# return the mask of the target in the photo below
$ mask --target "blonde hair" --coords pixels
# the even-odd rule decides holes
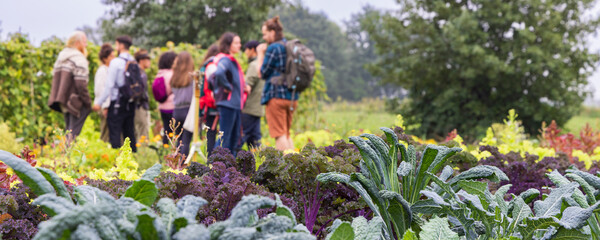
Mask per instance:
[[[191,82],[191,77],[190,73],[194,70],[194,64],[193,59],[190,53],[184,51],[179,53],[176,58],[172,67],[173,73],[171,80],[171,86],[175,88],[182,88],[188,86]]]
[[[76,31],[71,34],[66,43],[67,47],[76,48],[78,43],[80,43],[83,39],[85,37],[85,33],[81,31]]]

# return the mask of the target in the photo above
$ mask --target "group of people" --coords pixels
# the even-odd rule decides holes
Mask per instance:
[[[198,104],[201,118],[206,130],[207,148],[209,155],[216,145],[228,148],[235,156],[245,143],[250,147],[259,147],[261,139],[261,118],[265,116],[269,129],[270,136],[276,139],[276,148],[282,150],[293,149],[290,131],[294,111],[298,98],[298,93],[281,84],[277,84],[270,80],[285,74],[286,60],[285,39],[283,35],[283,27],[277,16],[264,22],[261,29],[265,44],[254,40],[245,42],[243,49],[249,63],[245,72],[234,56],[242,52],[242,40],[237,34],[229,32],[223,34],[217,42],[209,47],[202,62],[196,65],[190,53],[185,51],[177,53],[171,51],[163,53],[158,60],[158,72],[153,84],[148,85],[148,78],[145,71],[151,67],[150,55],[143,49],[131,56],[130,49],[133,40],[127,36],[116,37],[115,48],[108,44],[102,45],[99,54],[102,65],[98,69],[95,76],[94,92],[96,97],[92,102],[87,89],[89,72],[86,57],[87,38],[83,32],[75,32],[67,41],[66,48],[61,51],[54,66],[52,89],[48,103],[51,108],[64,114],[66,129],[71,131],[72,141],[79,135],[87,117],[92,111],[99,112],[101,119],[101,139],[109,142],[113,148],[121,147],[124,138],[129,138],[132,150],[136,152],[136,141],[149,134],[150,120],[148,86],[163,88],[164,96],[154,96],[157,100],[164,131],[163,142],[168,143],[171,132],[176,134],[180,152],[185,155],[189,154],[193,134],[191,129],[182,128],[189,114],[196,114],[191,109],[194,104]],[[202,73],[200,101],[195,102],[193,74],[197,69]],[[140,96],[132,97],[137,87],[145,90]],[[138,84],[130,79],[141,79]],[[131,77],[136,74],[139,67],[139,76]]]

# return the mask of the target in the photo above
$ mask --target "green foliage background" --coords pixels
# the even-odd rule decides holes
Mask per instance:
[[[577,113],[587,94],[585,87],[589,76],[598,60],[598,54],[590,51],[586,44],[586,36],[598,28],[599,16],[583,17],[585,11],[591,8],[596,1],[538,1],[534,0],[518,1],[486,0],[446,1],[403,0],[398,2],[401,10],[369,15],[361,23],[362,28],[367,31],[376,44],[379,60],[369,65],[372,73],[387,83],[394,83],[409,90],[412,102],[403,114],[411,124],[420,124],[418,135],[443,136],[455,127],[462,134],[472,137],[482,134],[494,119],[500,119],[505,112],[512,108],[516,109],[529,133],[536,133],[542,122],[556,120],[560,126]]]
[[[36,47],[31,44],[25,35],[14,34],[6,41],[0,43],[0,120],[7,123],[11,131],[16,133],[18,137],[24,137],[28,139],[42,138],[49,135],[56,128],[64,128],[64,121],[62,115],[50,109],[47,104],[52,82],[52,69],[57,56],[65,45],[60,39],[52,38],[41,43],[40,47]],[[90,86],[93,86],[93,78],[99,62],[96,58],[99,48],[91,43],[88,47],[90,67]],[[92,87],[89,92],[93,93]]]

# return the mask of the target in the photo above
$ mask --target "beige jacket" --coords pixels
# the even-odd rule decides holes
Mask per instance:
[[[77,117],[80,117],[80,110],[84,108],[91,108],[91,100],[89,94],[87,85],[89,80],[88,62],[85,56],[79,50],[72,48],[65,48],[60,52],[54,65],[52,87],[48,102],[51,109],[61,112],[67,112]]]

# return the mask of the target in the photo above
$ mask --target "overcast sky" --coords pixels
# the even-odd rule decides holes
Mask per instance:
[[[5,39],[7,34],[20,31],[28,34],[31,41],[36,44],[52,36],[57,36],[64,39],[72,32],[79,27],[86,25],[95,26],[98,19],[105,13],[106,9],[104,5],[98,0],[0,0],[0,28],[1,30],[0,39]],[[344,20],[348,20],[351,14],[359,12],[364,5],[368,3],[378,8],[385,9],[396,9],[398,5],[395,0],[302,0],[312,11],[323,12],[336,22],[341,25]],[[594,102],[600,102],[600,67],[589,80],[594,91]],[[590,36],[590,48],[594,51],[600,51],[600,37],[596,36]],[[591,12],[596,13],[600,12],[600,3]]]
[[[84,25],[96,26],[97,20],[106,12],[107,8],[102,4],[100,0],[53,0],[49,1],[43,0],[0,0],[0,29],[2,29],[2,39],[6,38],[6,34],[19,31],[29,34],[30,40],[36,44],[54,35],[65,39],[75,29]],[[315,11],[323,12],[340,25],[354,13],[360,12],[363,6],[368,3],[378,8],[387,9],[397,8],[394,0],[303,0],[306,6]]]

